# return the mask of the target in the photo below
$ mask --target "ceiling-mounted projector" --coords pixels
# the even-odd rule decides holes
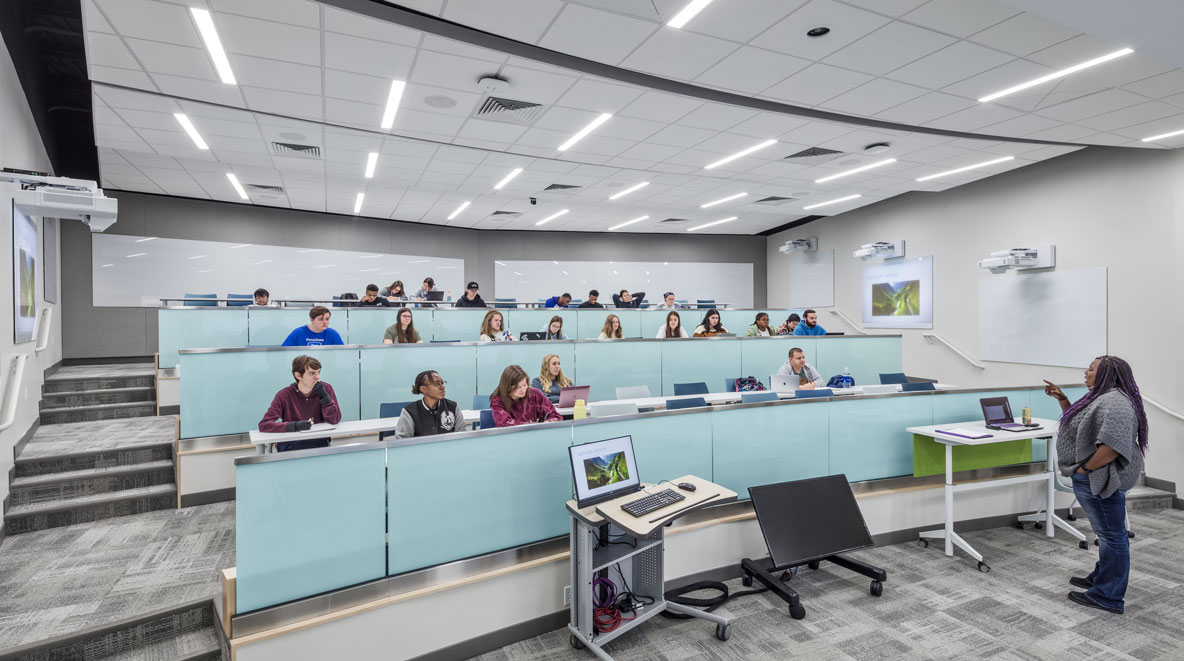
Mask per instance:
[[[875,259],[887,259],[905,256],[905,243],[903,239],[895,242],[878,242],[862,245],[859,250],[854,251],[853,256],[864,261],[869,261]]]
[[[808,237],[810,238],[795,239],[788,241],[778,248],[780,252],[787,255],[797,252],[815,252],[817,249],[817,237]]]
[[[1007,250],[992,252],[987,259],[979,260],[978,264],[980,268],[989,269],[992,273],[999,274],[1012,269],[1023,270],[1038,268],[1047,268],[1055,266],[1055,245],[1045,245],[1032,248],[1014,248]]]
[[[0,181],[10,181],[21,185],[22,190],[13,194],[15,206],[27,215],[66,219],[82,220],[93,232],[102,232],[117,221],[118,200],[106,197],[95,181],[50,176],[38,173],[7,171],[0,172]]]

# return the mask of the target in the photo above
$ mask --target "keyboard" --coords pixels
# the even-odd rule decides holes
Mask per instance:
[[[666,489],[657,493],[632,501],[621,506],[622,510],[636,517],[640,517],[649,513],[685,499],[685,496],[670,489]]]

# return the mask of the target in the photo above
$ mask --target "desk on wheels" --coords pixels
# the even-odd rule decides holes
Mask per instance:
[[[1021,432],[1012,432],[987,429],[983,421],[953,423],[905,428],[908,432],[928,437],[945,446],[944,525],[942,529],[921,532],[919,541],[924,546],[928,546],[928,539],[945,539],[944,551],[947,556],[953,556],[955,545],[977,560],[979,570],[985,572],[990,570],[982,555],[954,531],[954,494],[960,492],[1030,482],[1046,482],[1046,507],[1038,513],[1019,516],[1019,521],[1036,521],[1043,524],[1048,537],[1054,537],[1054,529],[1058,526],[1067,531],[1076,532],[1070,525],[1054,513],[1055,472],[1058,468],[1052,464],[1055,453],[1049,447],[1047,469],[1042,473],[960,484],[955,483],[953,477],[953,454],[955,446],[979,446],[1024,439],[1045,439],[1050,445],[1055,442],[1055,436],[1059,423],[1054,420],[1033,418],[1032,422],[1038,424],[1040,428]],[[991,435],[985,438],[972,439],[940,432],[939,429],[948,430],[956,428]]]
[[[647,620],[667,610],[707,620],[716,623],[716,637],[726,641],[731,634],[728,618],[664,600],[664,530],[666,525],[678,517],[708,506],[735,501],[737,493],[703,479],[688,475],[672,480],[674,484],[688,482],[697,485],[694,492],[681,491],[672,484],[646,485],[644,489],[610,501],[580,509],[575,500],[567,500],[567,510],[571,517],[571,565],[570,644],[576,648],[587,648],[604,661],[613,661],[603,646]],[[654,602],[636,611],[634,619],[621,622],[614,630],[602,633],[596,630],[594,619],[594,580],[600,576],[608,577],[623,591],[625,582],[634,594],[651,598]],[[671,487],[687,498],[638,518],[621,510],[621,505]],[[600,544],[600,540],[632,543]]]

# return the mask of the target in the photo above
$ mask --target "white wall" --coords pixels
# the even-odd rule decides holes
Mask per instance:
[[[0,233],[0,254],[3,258],[2,277],[0,281],[0,298],[6,302],[0,305],[0,375],[6,375],[11,362],[17,354],[29,355],[20,389],[17,414],[14,424],[0,434],[0,501],[8,495],[8,472],[13,464],[15,444],[38,419],[38,407],[44,371],[62,359],[60,311],[54,304],[54,319],[49,348],[38,355],[34,350],[35,342],[13,345],[13,324],[12,295],[13,289],[11,209],[11,193],[16,187],[10,184],[0,184],[0,216],[7,218],[4,229]],[[3,166],[44,171],[50,171],[50,163],[29,109],[6,46],[0,43],[0,162]],[[40,218],[34,218],[40,235],[42,230]],[[39,299],[39,308],[48,304]],[[40,264],[37,277],[43,277]],[[61,300],[59,291],[55,299]]]
[[[1184,411],[1180,375],[1184,362],[1177,337],[1184,319],[1179,301],[1184,289],[1184,240],[1177,228],[1184,215],[1184,154],[1178,152],[1094,147],[941,193],[913,193],[768,237],[767,245],[769,306],[782,308],[788,304],[789,259],[776,251],[787,239],[818,235],[820,249],[835,249],[835,308],[857,322],[860,318],[860,261],[850,256],[863,242],[906,239],[908,257],[934,255],[934,331],[977,360],[979,324],[978,280],[990,277],[1024,277],[1018,274],[992,275],[976,266],[991,251],[1032,244],[1056,244],[1057,270],[1101,266],[1108,267],[1108,318],[1097,321],[1108,325],[1108,353],[1128,359],[1144,394],[1178,411]],[[978,371],[945,347],[925,341],[918,330],[902,330],[903,336],[905,372],[967,387],[1039,384],[1041,379],[1081,383],[1082,370],[993,362]],[[1173,481],[1184,490],[1184,426],[1148,406],[1152,434],[1146,472],[1150,476]],[[829,330],[852,332],[827,310],[820,310],[820,322]],[[1080,356],[1083,368],[1094,357]]]

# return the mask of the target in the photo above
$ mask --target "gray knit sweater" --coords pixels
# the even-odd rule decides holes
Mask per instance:
[[[1114,389],[1103,394],[1073,417],[1057,440],[1058,463],[1063,475],[1070,476],[1095,452],[1098,445],[1105,444],[1118,453],[1119,457],[1111,463],[1089,474],[1091,493],[1100,498],[1108,498],[1118,490],[1127,490],[1134,487],[1143,469],[1143,456],[1137,445],[1138,422],[1132,404],[1121,391]]]

